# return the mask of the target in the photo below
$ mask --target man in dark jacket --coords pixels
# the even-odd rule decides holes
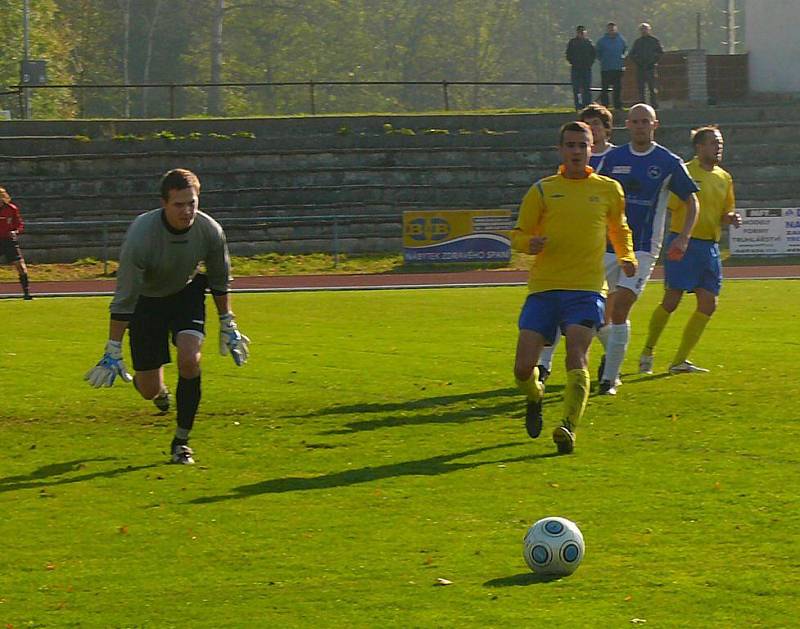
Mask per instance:
[[[658,107],[657,98],[657,80],[656,67],[663,53],[662,47],[658,39],[651,34],[651,26],[647,23],[643,23],[639,26],[641,35],[634,43],[629,56],[637,64],[637,79],[640,102],[645,102],[645,85],[649,88],[650,99],[649,103],[654,109]]]
[[[571,80],[574,98],[574,105],[577,112],[591,103],[591,69],[595,59],[595,47],[586,35],[586,28],[580,24],[576,29],[576,36],[569,41],[566,51],[566,57],[571,66]]]

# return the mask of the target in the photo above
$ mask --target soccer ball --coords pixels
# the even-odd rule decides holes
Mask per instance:
[[[572,574],[579,566],[584,556],[585,546],[581,531],[575,523],[562,517],[546,517],[535,522],[526,533],[523,543],[523,556],[530,569],[537,574],[549,576],[566,576]]]

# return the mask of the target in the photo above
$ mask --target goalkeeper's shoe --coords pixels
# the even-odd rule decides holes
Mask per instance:
[[[654,354],[641,353],[639,361],[639,373],[642,374],[653,375]]]
[[[163,413],[167,413],[170,409],[171,403],[171,396],[169,391],[165,386],[158,395],[152,400],[154,404],[159,411]]]
[[[535,439],[540,435],[542,428],[543,421],[542,414],[542,408],[543,402],[541,398],[537,401],[527,401],[525,423],[527,432],[530,437]]]
[[[191,465],[195,463],[193,456],[193,450],[188,445],[182,444],[177,444],[172,446],[172,453],[171,462],[175,464],[187,465]]]
[[[684,360],[683,362],[672,365],[669,369],[669,374],[692,373],[707,373],[711,370],[704,368],[700,367],[694,364],[687,360]]]
[[[565,424],[558,427],[553,431],[552,437],[559,454],[568,454],[573,453],[576,439],[574,433],[569,425]]]

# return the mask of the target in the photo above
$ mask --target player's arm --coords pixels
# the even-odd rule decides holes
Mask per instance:
[[[96,365],[85,374],[84,379],[95,388],[112,386],[118,376],[125,382],[130,382],[134,379],[128,371],[123,358],[122,349],[122,341],[128,325],[128,320],[115,319],[112,314],[109,325],[109,337],[105,347],[103,355]]]
[[[22,234],[24,230],[24,222],[22,218],[21,213],[18,207],[14,204],[10,202],[10,206],[12,210],[12,216],[11,231],[16,235]]]
[[[684,162],[678,161],[670,177],[668,187],[674,193],[686,204],[686,212],[683,223],[678,234],[672,241],[667,255],[670,260],[680,260],[686,251],[691,233],[696,223],[699,212],[699,202],[695,194],[699,189],[691,177]]]
[[[670,260],[680,260],[683,256],[688,246],[690,237],[698,218],[699,210],[699,202],[695,193],[691,193],[684,201],[686,208],[686,213],[683,224],[679,233],[672,241],[667,255]]]
[[[517,251],[528,254],[537,254],[541,252],[546,242],[546,237],[539,234],[540,222],[544,207],[543,200],[543,192],[540,182],[529,189],[522,201],[517,222],[510,235],[512,248]]]
[[[229,254],[224,233],[220,226],[215,226],[210,236],[212,240],[209,252],[205,261],[208,278],[209,286],[219,317],[220,326],[219,337],[219,350],[221,355],[231,355],[237,366],[241,366],[248,360],[250,339],[239,331],[231,305],[230,290],[231,279]]]
[[[220,326],[219,341],[219,351],[222,356],[230,354],[238,367],[246,363],[249,356],[249,350],[250,338],[239,331],[231,306],[230,293],[212,293],[219,317]]]
[[[635,275],[637,267],[637,262],[633,248],[632,233],[627,223],[625,212],[625,198],[620,184],[615,182],[616,184],[610,209],[607,215],[607,237],[611,243],[620,266],[627,277]]]
[[[725,224],[731,225],[737,228],[741,226],[742,222],[741,214],[735,211],[735,199],[732,179],[729,183],[723,210],[722,222]]]
[[[131,237],[133,226],[127,235],[121,251],[115,293],[110,306],[111,313],[108,336],[103,355],[96,365],[85,374],[84,378],[95,388],[112,386],[118,376],[126,383],[133,380],[123,360],[122,342],[137,301],[144,271],[143,267],[138,263],[135,242],[136,237]]]

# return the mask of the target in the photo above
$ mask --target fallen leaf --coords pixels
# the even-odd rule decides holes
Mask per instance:
[[[123,535],[124,535],[128,534],[128,526],[126,525],[124,525],[119,527],[118,532]]]

